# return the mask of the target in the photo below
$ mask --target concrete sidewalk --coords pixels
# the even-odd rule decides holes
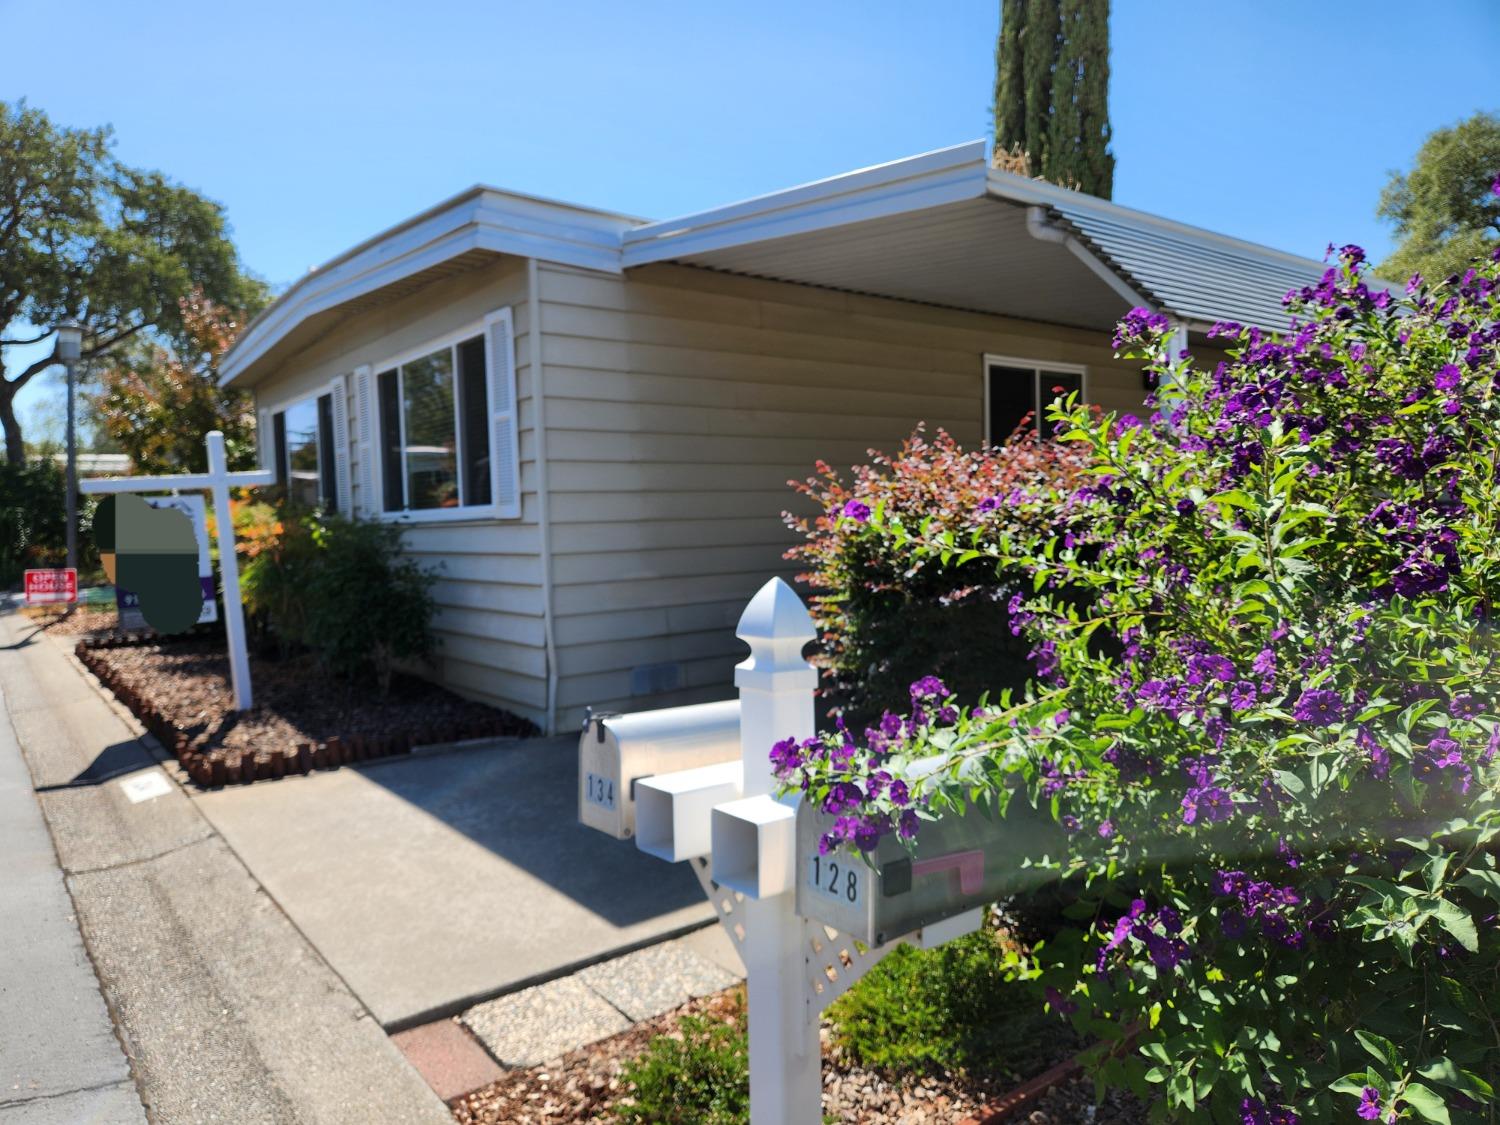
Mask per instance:
[[[33,634],[28,621],[0,615],[0,693],[25,756],[82,931],[152,1122],[319,1123],[394,1121],[451,1125],[451,1116],[349,989],[262,888],[187,796],[135,737],[135,731],[78,672],[59,643]],[[5,1011],[0,1029],[28,1028],[41,1017],[29,1001],[24,1011]],[[156,794],[126,784],[154,781]],[[59,1121],[90,1120],[66,1112]]]
[[[107,1125],[144,1125],[146,1117],[73,914],[73,906],[0,691],[0,952],[0,1124],[12,1125],[86,1121]]]
[[[614,841],[576,822],[576,735],[547,740],[399,758],[312,775],[193,794],[195,804],[388,1031],[410,1027],[705,924],[714,916],[687,864],[669,866],[639,852],[631,841]]]

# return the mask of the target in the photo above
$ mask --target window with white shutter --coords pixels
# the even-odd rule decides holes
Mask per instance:
[[[512,312],[508,307],[489,314],[481,324],[356,374],[361,489],[369,487],[368,509],[415,520],[488,517],[514,518],[520,515],[515,367]]]

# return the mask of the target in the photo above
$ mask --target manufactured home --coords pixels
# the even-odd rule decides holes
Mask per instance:
[[[254,391],[265,467],[274,468],[294,496],[363,517],[401,522],[411,554],[437,566],[438,679],[459,692],[506,707],[554,731],[578,723],[586,707],[635,710],[724,697],[742,648],[732,633],[740,608],[769,575],[791,573],[781,554],[794,541],[779,515],[797,501],[785,482],[809,476],[817,458],[845,467],[898,444],[922,420],[968,444],[1003,436],[1061,386],[1107,409],[1138,409],[1146,390],[1139,366],[1112,358],[1112,325],[1138,304],[1164,312],[1196,350],[1216,319],[1284,328],[1283,294],[1320,276],[1324,265],[990,168],[978,142],[861,170],[671,221],[652,221],[476,186],[351,249],[297,282],[246,329],[223,363],[225,381]]]

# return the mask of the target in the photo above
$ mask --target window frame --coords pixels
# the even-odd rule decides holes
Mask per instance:
[[[318,401],[324,396],[336,396],[339,392],[338,379],[331,379],[326,383],[277,400],[256,403],[258,412],[263,412],[275,430],[278,417],[284,420],[287,411],[304,403],[312,402],[319,428],[317,444],[319,461],[318,502],[316,509],[329,510],[340,516],[349,516],[353,513],[341,511],[339,506],[338,455],[337,411],[332,411],[330,421],[332,454],[326,467],[321,429],[322,416]],[[279,451],[275,440],[270,443],[271,468],[277,473],[277,481],[289,492],[290,484],[289,447]],[[325,497],[333,497],[332,509],[327,509]],[[332,488],[325,488],[325,476],[332,479]]]
[[[406,486],[406,422],[404,404],[404,378],[400,369],[405,364],[446,349],[453,355],[455,447],[459,493],[466,489],[466,442],[461,411],[462,393],[462,375],[457,346],[477,336],[484,342],[486,367],[484,383],[486,395],[484,417],[487,428],[495,407],[489,400],[492,389],[488,375],[495,358],[489,355],[490,339],[487,319],[480,317],[464,326],[370,364],[372,425],[374,437],[371,443],[377,461],[371,475],[377,480],[378,494],[372,516],[387,522],[456,522],[499,518],[499,508],[492,483],[490,503],[452,507],[387,510],[383,433],[385,420],[377,386],[381,375],[394,369],[397,373],[398,424],[402,451],[403,492]],[[491,460],[496,456],[491,437]]]
[[[983,386],[983,422],[984,441],[994,445],[997,440],[990,432],[991,422],[991,383],[990,370],[993,365],[1032,370],[1033,427],[1040,436],[1042,419],[1040,413],[1042,400],[1040,380],[1043,371],[1051,371],[1059,374],[1078,375],[1080,383],[1079,392],[1080,402],[1089,402],[1090,377],[1088,365],[988,353],[983,353],[981,375]],[[998,440],[1003,441],[1008,435],[1002,435]]]

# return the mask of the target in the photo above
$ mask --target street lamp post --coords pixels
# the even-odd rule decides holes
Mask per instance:
[[[77,535],[77,502],[78,498],[76,446],[75,370],[80,357],[83,328],[71,320],[58,324],[54,355],[66,367],[66,567],[75,569],[78,564]]]

